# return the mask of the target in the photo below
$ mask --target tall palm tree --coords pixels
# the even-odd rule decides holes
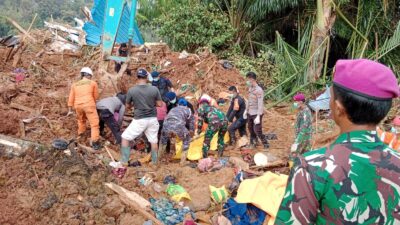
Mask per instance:
[[[232,27],[236,29],[236,43],[241,43],[249,41],[251,45],[252,34],[263,25],[266,21],[267,16],[271,13],[279,13],[283,12],[286,8],[293,8],[297,6],[305,0],[203,0],[203,2],[215,4],[223,11],[227,12],[231,23]]]

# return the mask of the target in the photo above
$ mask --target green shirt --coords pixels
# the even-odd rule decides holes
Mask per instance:
[[[387,146],[377,137],[376,131],[355,131],[348,133],[341,134],[333,144],[328,147],[306,153],[302,156],[296,158],[288,181],[288,185],[277,216],[275,224],[400,224],[400,154]]]
[[[295,136],[296,134],[295,144],[297,144],[297,148],[296,151],[299,155],[311,149],[312,129],[312,117],[311,110],[307,107],[298,113],[295,128]]]

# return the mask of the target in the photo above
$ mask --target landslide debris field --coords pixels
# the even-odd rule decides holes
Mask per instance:
[[[146,199],[152,198],[169,197],[165,192],[166,186],[162,183],[166,175],[174,176],[178,184],[184,187],[193,199],[187,203],[195,213],[200,224],[209,224],[210,217],[221,211],[221,206],[211,203],[209,185],[217,187],[230,185],[235,173],[235,166],[227,166],[212,172],[200,173],[196,167],[182,166],[172,159],[173,150],[157,169],[144,163],[139,167],[129,167],[123,179],[116,178],[111,172],[109,155],[104,148],[98,154],[91,151],[87,140],[76,148],[70,147],[71,155],[51,148],[51,141],[56,138],[70,139],[75,138],[77,127],[74,116],[67,117],[67,98],[71,84],[79,78],[79,70],[84,66],[90,66],[95,72],[94,80],[98,81],[102,98],[115,94],[115,89],[125,91],[135,83],[135,76],[130,77],[125,74],[119,77],[113,72],[113,62],[109,63],[108,73],[100,73],[100,67],[103,63],[100,56],[99,49],[84,47],[77,52],[58,53],[47,51],[49,42],[45,31],[32,31],[31,35],[37,40],[36,44],[26,43],[16,50],[0,47],[0,129],[1,139],[15,138],[40,144],[39,147],[26,149],[20,156],[14,156],[0,147],[0,224],[143,224],[147,219],[135,209],[122,201],[118,194],[106,187],[103,183],[112,182],[137,193]],[[185,96],[193,96],[200,89],[217,99],[219,93],[226,90],[231,85],[237,85],[242,93],[246,96],[245,82],[243,77],[235,68],[225,69],[216,56],[206,51],[198,55],[190,54],[183,58],[180,53],[170,51],[167,45],[159,44],[140,48],[133,54],[136,59],[130,63],[130,68],[133,72],[138,68],[157,68],[172,81],[176,89],[187,90]],[[294,138],[293,126],[295,116],[288,107],[283,106],[265,111],[263,128],[266,133],[275,133],[278,139],[272,141],[269,153],[275,155],[281,163],[269,168],[253,168],[255,175],[268,170],[284,173],[290,171],[286,166],[288,152]],[[319,122],[319,132],[316,136],[315,147],[329,143],[336,135],[331,121],[323,120]],[[137,181],[145,175],[150,175],[155,183],[159,184],[160,189],[142,185]],[[242,158],[241,149],[228,147],[224,155]],[[114,145],[108,145],[114,158],[119,160],[119,148]],[[131,158],[136,160],[147,155],[142,151],[136,151]],[[109,130],[106,139],[113,140]],[[130,118],[127,114],[125,124],[129,123]]]

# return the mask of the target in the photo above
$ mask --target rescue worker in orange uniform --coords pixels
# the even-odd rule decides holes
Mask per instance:
[[[76,112],[78,123],[78,136],[82,136],[86,129],[86,120],[88,120],[90,124],[91,130],[91,144],[94,150],[97,150],[101,148],[99,140],[100,136],[99,125],[99,119],[96,108],[96,101],[99,97],[98,86],[96,82],[91,80],[93,75],[92,69],[85,67],[81,69],[81,80],[80,80],[72,85],[69,97],[68,105],[69,109],[68,115],[72,115],[72,109],[74,108]]]
[[[378,127],[377,128],[378,136],[380,137],[381,141],[388,145],[389,147],[394,149],[395,150],[400,152],[400,117],[398,116],[396,116],[393,120],[392,125],[393,125],[390,132],[388,131],[384,131]]]

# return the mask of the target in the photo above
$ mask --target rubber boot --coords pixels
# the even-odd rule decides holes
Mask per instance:
[[[182,166],[185,165],[187,157],[188,150],[182,150],[181,153],[180,165]]]
[[[161,160],[164,155],[166,151],[167,145],[160,144],[159,146],[158,153],[158,159]]]
[[[129,146],[127,147],[121,147],[121,157],[120,161],[123,165],[127,165],[130,157],[130,148]]]
[[[203,150],[202,152],[203,154],[203,158],[207,158],[208,156],[208,151]]]
[[[255,145],[256,140],[252,139],[250,139],[250,142],[246,147],[250,149],[255,149],[256,147],[256,143]]]
[[[223,156],[224,148],[226,147],[223,146],[221,147],[219,147],[218,150],[218,157],[222,157]]]
[[[91,144],[93,149],[96,150],[98,150],[103,147],[101,145],[100,142],[100,141],[93,141],[95,142],[91,142],[93,143]]]
[[[158,164],[158,150],[156,149],[152,149],[151,152],[151,159],[153,164],[156,165]]]

